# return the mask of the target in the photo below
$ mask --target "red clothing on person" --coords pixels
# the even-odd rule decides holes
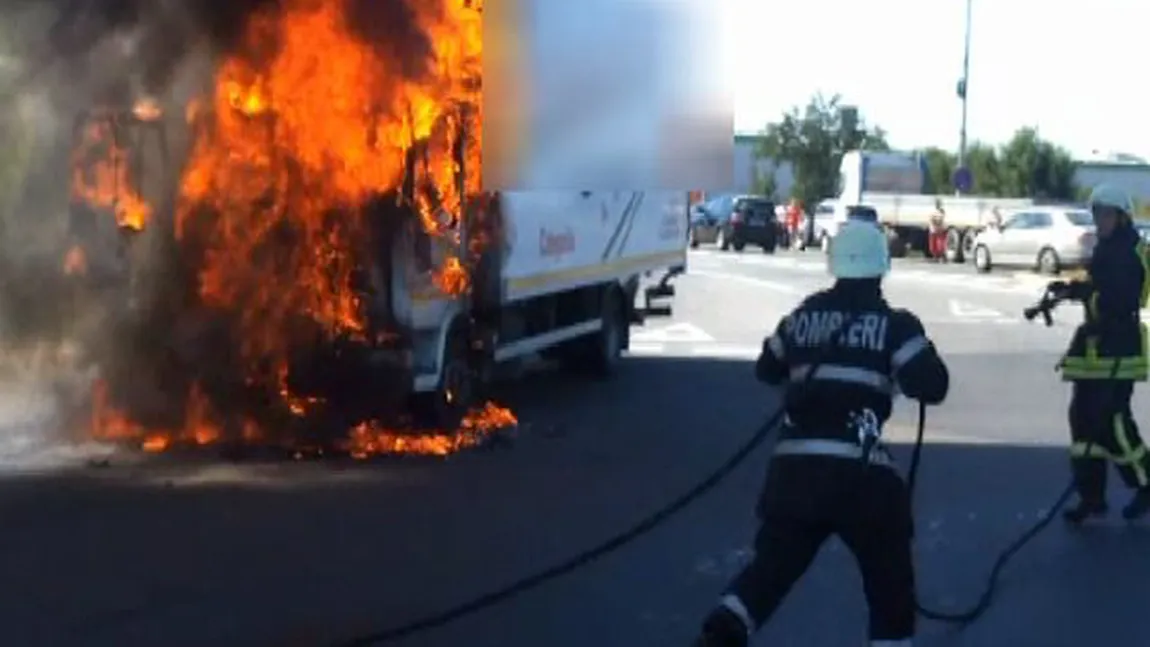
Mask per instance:
[[[798,230],[801,220],[801,211],[796,204],[793,204],[788,207],[786,214],[786,223],[788,230],[793,232]]]
[[[941,213],[936,213],[930,220],[930,229],[928,237],[928,242],[930,258],[941,259],[945,257],[947,234],[944,222],[944,215]]]

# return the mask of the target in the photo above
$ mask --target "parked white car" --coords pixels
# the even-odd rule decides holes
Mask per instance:
[[[990,226],[976,236],[973,247],[975,269],[980,272],[989,272],[994,266],[1035,268],[1044,273],[1054,275],[1065,269],[1084,266],[1090,260],[1096,241],[1096,233],[1091,213],[1079,208],[1058,208],[1032,207],[1015,213],[1007,218],[1000,227]]]

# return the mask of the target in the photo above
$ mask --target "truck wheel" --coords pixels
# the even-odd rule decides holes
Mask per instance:
[[[898,235],[897,231],[893,228],[888,226],[883,226],[883,232],[886,237],[888,246],[888,251],[891,258],[904,258],[907,254],[907,245],[905,240]]]
[[[739,240],[732,243],[732,246],[736,252],[743,252],[745,248],[746,242]]]
[[[953,263],[963,263],[965,259],[963,252],[963,235],[962,231],[951,227],[947,232],[945,252],[946,260]]]
[[[1051,248],[1047,247],[1040,250],[1037,260],[1037,265],[1038,269],[1042,274],[1051,275],[1057,275],[1061,272],[1060,260],[1056,252]]]
[[[978,232],[974,229],[969,229],[964,231],[962,237],[962,249],[964,258],[970,259],[974,259],[974,250],[976,237]]]
[[[621,290],[610,288],[604,296],[601,315],[601,327],[598,333],[592,337],[588,357],[588,367],[594,376],[604,378],[611,376],[616,370],[622,358],[622,351],[627,346],[630,329]]]
[[[434,392],[417,394],[414,399],[413,410],[417,425],[436,428],[450,433],[458,430],[462,421],[474,403],[479,382],[471,362],[466,332],[461,327],[453,326],[446,343],[439,383]]]
[[[990,254],[988,248],[984,245],[979,245],[975,247],[973,255],[974,259],[975,270],[981,273],[986,273],[990,272],[992,268]]]

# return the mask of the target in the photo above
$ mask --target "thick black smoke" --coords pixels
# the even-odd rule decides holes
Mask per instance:
[[[355,34],[374,47],[382,59],[398,64],[398,69],[406,78],[418,78],[426,74],[433,50],[429,35],[422,31],[411,6],[403,0],[345,0],[349,19]],[[421,0],[426,4],[432,4],[431,0]]]
[[[59,66],[67,77],[82,74],[112,63],[99,55],[100,45],[113,38],[123,39],[131,52],[124,57],[131,59],[126,67],[141,77],[146,87],[155,90],[163,88],[183,59],[194,51],[196,45],[207,43],[216,51],[228,51],[238,42],[248,17],[265,6],[276,4],[276,0],[228,0],[224,2],[205,0],[53,0],[37,5],[40,11],[51,10],[55,16],[44,40],[47,47],[33,67],[33,74]]]
[[[164,88],[185,57],[206,41],[215,52],[233,52],[239,43],[248,18],[260,10],[284,4],[284,0],[19,0],[2,11],[9,13],[34,3],[39,11],[50,10],[55,16],[43,41],[48,48],[40,53],[32,73],[56,66],[62,66],[69,77],[89,73],[102,62],[92,59],[102,43],[116,36],[131,41],[131,63],[147,88],[157,90]],[[383,58],[397,64],[405,77],[414,78],[426,73],[432,44],[421,30],[411,7],[403,0],[344,0],[354,31],[379,51]],[[419,0],[436,5],[436,0]]]

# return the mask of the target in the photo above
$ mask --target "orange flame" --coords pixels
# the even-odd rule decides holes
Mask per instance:
[[[242,310],[246,354],[254,365],[284,356],[292,340],[283,338],[289,322],[303,313],[328,335],[361,338],[366,331],[362,303],[350,284],[359,264],[356,244],[363,239],[362,222],[348,214],[372,196],[399,186],[406,172],[407,151],[419,140],[451,141],[450,133],[433,138],[445,116],[459,100],[479,105],[477,85],[467,76],[479,74],[479,14],[459,0],[412,4],[434,45],[434,73],[425,78],[406,81],[397,62],[382,58],[368,43],[353,34],[340,0],[289,2],[283,11],[258,14],[249,26],[248,38],[254,42],[276,33],[280,47],[268,62],[226,59],[217,75],[213,126],[197,142],[183,180],[177,230],[182,233],[203,206],[227,217],[214,228],[210,254],[200,276],[200,295],[208,304]],[[453,183],[456,168],[446,144],[430,152],[429,177],[445,209],[458,211],[459,193]],[[285,227],[301,238],[289,263],[262,261],[260,251],[272,236],[282,235]]]
[[[84,202],[97,209],[111,211],[120,227],[138,231],[143,229],[152,213],[151,207],[137,194],[132,185],[126,152],[115,138],[111,121],[92,121],[84,128],[80,144],[74,152],[72,166],[72,194],[74,199]]]
[[[87,272],[87,257],[82,247],[74,244],[68,251],[65,256],[63,264],[63,270],[66,275],[71,276],[82,275]]]
[[[413,205],[426,232],[458,250],[466,198],[480,193],[481,56],[482,2],[474,0],[409,0],[408,6],[431,46],[427,71],[416,75],[353,31],[343,0],[287,0],[249,19],[240,51],[268,51],[262,44],[274,40],[276,50],[266,57],[231,56],[218,63],[212,94],[190,102],[183,112],[197,133],[180,180],[174,227],[177,240],[206,247],[198,269],[197,293],[203,305],[236,315],[240,354],[246,367],[245,383],[268,385],[292,416],[305,417],[325,402],[290,392],[289,356],[318,333],[325,338],[372,343],[364,305],[354,280],[379,251],[370,249],[362,205],[417,178]],[[474,444],[493,430],[517,422],[511,411],[489,402],[467,415],[459,432],[412,436],[368,422],[351,429],[346,449],[355,457],[388,452],[446,453]],[[107,384],[96,385],[93,427],[101,439],[137,439],[145,450],[160,451],[176,443],[207,444],[222,437],[218,419],[196,385],[188,397],[183,429],[144,429],[109,405]],[[92,204],[113,207],[120,224],[142,229],[152,212],[127,191],[123,153],[103,131],[96,139],[110,151],[111,169],[98,176],[100,190],[76,190],[78,196]],[[470,287],[466,258],[475,248],[448,256],[432,277],[445,295],[463,295]],[[261,443],[273,435],[253,422],[242,422],[242,440]],[[159,105],[145,100],[133,108],[137,120],[155,120],[163,116]],[[461,167],[456,146],[461,133],[468,135]]]

